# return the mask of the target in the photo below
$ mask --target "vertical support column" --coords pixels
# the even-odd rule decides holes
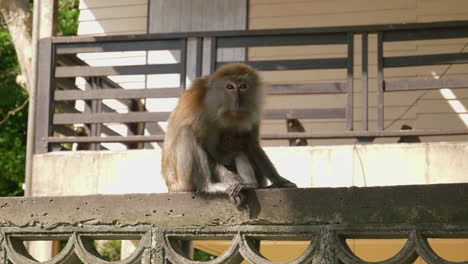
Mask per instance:
[[[36,122],[34,152],[35,154],[39,154],[48,152],[48,138],[51,132],[53,108],[52,94],[55,86],[53,79],[53,75],[55,67],[55,63],[53,53],[53,46],[50,38],[49,38],[39,40],[39,48],[40,52],[38,58],[38,79],[37,84],[38,86],[36,99],[39,103],[36,106]]]
[[[181,66],[180,73],[180,86],[182,90],[185,90],[186,88],[187,68],[187,47],[188,43],[186,38],[184,38],[179,41],[181,41],[180,48],[180,62]]]
[[[151,243],[150,247],[151,251],[151,264],[153,264],[168,263],[165,258],[165,246],[164,231],[153,226],[151,229],[152,236],[151,237]]]
[[[90,111],[92,114],[101,112],[102,108],[102,104],[101,100],[92,100],[91,102]],[[91,90],[95,90],[100,88],[98,77],[91,77],[87,79],[87,85]],[[100,136],[101,132],[102,124],[97,123],[93,123],[90,127],[91,127],[91,131],[90,136],[95,137]],[[98,143],[92,143],[91,146],[91,150],[100,150],[100,144]]]
[[[195,77],[198,78],[202,76],[202,70],[203,64],[202,66],[203,60],[203,42],[204,42],[202,38],[197,38],[196,41],[196,62]]]
[[[384,130],[384,94],[383,71],[383,33],[378,31],[377,36],[377,64],[378,68],[377,75],[377,127],[380,131]]]
[[[354,108],[353,99],[353,82],[354,54],[354,34],[353,32],[349,32],[347,36],[348,53],[347,56],[347,105],[346,110],[347,128],[348,132],[353,130],[353,106]]]
[[[361,127],[363,131],[368,131],[368,34],[369,33],[366,32],[362,33],[362,68],[361,85],[362,89],[361,93],[362,97],[361,112]]]
[[[312,260],[312,264],[335,264],[342,263],[338,261],[336,251],[336,246],[337,240],[335,231],[330,228],[326,227],[321,230],[320,234],[317,248]]]
[[[217,39],[216,37],[212,37],[211,40],[211,49],[210,56],[211,54],[210,69],[210,73],[212,73],[216,70],[217,58]]]

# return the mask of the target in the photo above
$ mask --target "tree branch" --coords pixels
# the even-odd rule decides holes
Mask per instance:
[[[0,126],[4,124],[10,117],[14,115],[18,112],[22,110],[27,104],[29,102],[29,98],[27,98],[23,103],[23,104],[16,108],[8,112],[7,116],[2,120],[0,122]]]
[[[28,8],[29,0],[0,0],[0,13],[1,13],[10,33],[12,41],[14,45],[19,63],[20,64],[21,74],[16,79],[18,84],[22,87],[29,93],[31,87],[30,72],[31,74],[32,46],[32,39],[29,32],[32,24],[32,18]]]

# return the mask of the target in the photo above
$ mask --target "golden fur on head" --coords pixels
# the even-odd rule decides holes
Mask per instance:
[[[212,74],[212,78],[217,79],[225,78],[231,76],[248,76],[255,79],[260,80],[260,78],[256,70],[250,66],[242,63],[232,63],[221,66],[216,72]]]

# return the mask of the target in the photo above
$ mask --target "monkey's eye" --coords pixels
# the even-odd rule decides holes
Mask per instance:
[[[235,88],[234,85],[233,85],[229,83],[225,86],[226,89],[231,90]]]
[[[245,83],[241,83],[239,86],[240,89],[247,89],[247,85]]]

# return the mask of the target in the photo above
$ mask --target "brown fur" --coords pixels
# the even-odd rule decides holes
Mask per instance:
[[[200,191],[210,193],[225,193],[238,204],[242,203],[243,196],[239,191],[246,187],[253,188],[266,186],[266,177],[279,187],[294,187],[295,185],[279,175],[258,143],[258,131],[263,98],[262,82],[256,70],[246,64],[236,63],[223,66],[211,75],[195,80],[190,88],[183,93],[176,107],[169,117],[167,131],[163,149],[162,162],[162,175],[166,182],[169,191]],[[229,166],[235,166],[235,172],[227,171]],[[231,89],[225,86],[232,83],[236,86]],[[244,89],[239,88],[241,84],[245,85]],[[257,165],[252,162],[261,163]]]
[[[202,105],[203,99],[207,91],[206,85],[206,77],[195,80],[190,89],[184,91],[176,107],[171,114],[168,120],[168,126],[166,135],[166,139],[164,143],[164,149],[162,159],[162,175],[168,175],[171,173],[173,176],[173,180],[178,181],[177,171],[175,170],[177,159],[175,152],[169,150],[174,148],[174,145],[179,135],[180,127],[190,127],[198,139],[202,137],[204,133],[203,124],[204,126],[205,121],[202,114]],[[170,191],[172,188],[172,180],[168,180],[165,176],[166,183]]]

